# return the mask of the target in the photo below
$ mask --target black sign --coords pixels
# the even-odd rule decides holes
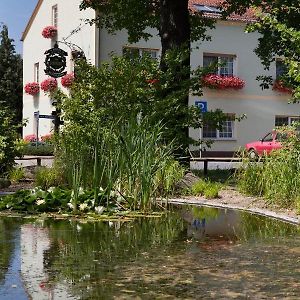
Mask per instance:
[[[48,119],[55,119],[55,116],[51,115],[39,115],[39,118]]]
[[[46,69],[44,70],[46,74],[52,77],[57,78],[64,76],[67,72],[68,71],[64,71],[66,67],[66,56],[68,56],[67,52],[66,52],[58,47],[57,43],[56,43],[53,48],[50,49],[45,52],[46,57],[45,60]]]

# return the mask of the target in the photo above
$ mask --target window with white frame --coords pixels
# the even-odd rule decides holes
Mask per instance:
[[[158,59],[158,54],[159,50],[158,49],[146,48],[131,47],[125,46],[127,47],[123,47],[123,55],[128,57],[131,58],[143,57],[148,56],[153,59]]]
[[[236,56],[234,55],[211,54],[210,54],[204,54],[203,57],[203,67],[209,67],[213,68],[211,73],[213,73],[217,75],[228,76],[233,76],[235,73]]]
[[[55,5],[53,6],[52,7],[52,25],[56,27],[58,26],[58,7],[59,6]]]
[[[278,126],[284,126],[291,125],[295,122],[299,122],[300,120],[300,116],[275,116],[275,124],[276,128]]]
[[[219,128],[217,128],[209,124],[204,124],[202,131],[202,137],[204,138],[217,139],[233,139],[235,132],[234,134],[235,121],[234,114],[227,114],[227,119],[221,123]]]
[[[35,63],[34,66],[34,81],[38,83],[39,83],[39,74],[40,76],[39,71],[39,63]]]

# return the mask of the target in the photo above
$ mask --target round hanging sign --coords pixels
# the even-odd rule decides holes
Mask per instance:
[[[58,47],[57,43],[56,43],[53,48],[50,49],[45,52],[46,57],[45,60],[46,69],[44,70],[46,74],[52,77],[57,78],[61,77],[65,75],[66,75],[67,71],[65,71],[66,65],[66,56],[68,56],[67,52],[66,52]]]

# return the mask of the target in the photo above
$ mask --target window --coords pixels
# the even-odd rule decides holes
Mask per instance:
[[[228,118],[228,119],[222,122],[221,126],[222,127],[217,129],[209,124],[204,124],[203,128],[202,133],[203,138],[222,139],[233,139],[234,137],[234,125],[235,123],[234,118],[234,114],[227,114]]]
[[[141,48],[133,47],[123,47],[123,56],[126,56],[130,58],[134,58],[148,56],[153,59],[158,59],[158,49]]]
[[[57,5],[53,5],[55,6],[52,6],[52,25],[56,27],[58,26],[58,9]]]
[[[34,66],[34,81],[38,83],[39,83],[39,63],[35,63]]]
[[[300,121],[300,117],[298,116],[275,116],[275,124],[276,128],[278,126],[284,126],[291,125],[295,122],[299,122]]]
[[[281,60],[276,60],[276,79],[280,79],[280,77],[281,77],[287,73],[287,68],[283,61]]]
[[[212,71],[211,73],[213,73],[217,75],[228,76],[233,76],[235,72],[235,56],[231,55],[218,55],[204,54],[203,59],[203,67],[209,67],[216,66]]]

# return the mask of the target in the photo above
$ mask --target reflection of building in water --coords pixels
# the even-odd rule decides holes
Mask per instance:
[[[206,236],[209,237],[227,239],[236,239],[236,235],[239,230],[241,221],[240,217],[238,212],[231,210],[219,210],[211,208],[203,208],[199,207],[199,210],[195,212],[194,210],[184,210],[182,213],[183,218],[189,223],[187,231],[188,237],[194,237],[198,239],[201,239]]]
[[[48,234],[48,229],[30,224],[26,224],[21,227],[21,273],[25,287],[31,300],[56,299],[75,299],[65,292],[66,288],[60,283],[55,283],[55,286],[52,286],[44,269],[44,254],[51,246]]]

